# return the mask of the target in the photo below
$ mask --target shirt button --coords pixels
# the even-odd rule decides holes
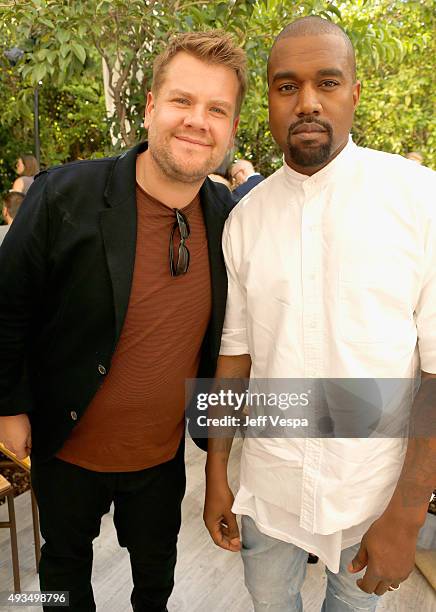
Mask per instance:
[[[98,371],[101,375],[105,375],[106,373],[106,368],[101,364],[99,364],[98,367]]]
[[[72,420],[76,421],[78,417],[77,418],[77,413],[75,411],[71,411],[70,415]]]

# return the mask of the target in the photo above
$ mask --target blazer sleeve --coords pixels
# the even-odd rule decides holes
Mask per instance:
[[[26,364],[33,327],[38,325],[37,315],[44,289],[47,264],[47,256],[49,233],[49,218],[46,199],[47,181],[47,174],[43,173],[32,185],[21,206],[0,248],[0,416],[9,416],[31,412],[33,408],[33,402],[26,370]]]

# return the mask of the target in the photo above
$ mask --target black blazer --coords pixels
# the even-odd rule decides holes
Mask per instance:
[[[147,147],[145,142],[114,158],[77,162],[42,172],[33,184],[0,250],[0,416],[28,413],[32,423],[33,453],[39,459],[49,458],[60,448],[86,409],[110,369],[112,357],[126,316],[134,266],[136,241],[136,155]],[[227,293],[227,279],[221,247],[221,236],[225,220],[233,204],[228,189],[207,179],[199,192],[207,231],[212,287],[212,315],[202,346],[199,377],[213,377],[219,351]],[[198,445],[205,448],[208,440],[199,440]]]

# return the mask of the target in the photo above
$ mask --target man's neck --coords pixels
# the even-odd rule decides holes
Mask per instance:
[[[183,208],[189,204],[195,197],[204,181],[203,179],[194,183],[188,183],[177,181],[165,175],[156,163],[148,150],[138,155],[136,165],[136,179],[141,188],[154,198],[171,208]]]

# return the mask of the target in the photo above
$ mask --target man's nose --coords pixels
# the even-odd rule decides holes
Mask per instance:
[[[321,113],[322,107],[319,97],[319,93],[317,89],[311,85],[307,85],[301,87],[298,93],[297,106],[296,104],[295,111],[296,115],[300,117],[302,116]]]
[[[184,125],[194,128],[194,129],[205,130],[208,128],[208,119],[207,110],[199,105],[196,105],[189,108],[184,119]]]

